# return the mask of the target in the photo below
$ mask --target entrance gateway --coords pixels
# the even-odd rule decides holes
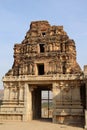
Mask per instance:
[[[32,107],[32,117],[30,118],[35,119],[45,119],[52,118],[52,110],[53,112],[52,105],[52,85],[49,84],[45,85],[47,84],[41,85],[43,84],[39,85],[35,85],[31,86],[31,84],[29,88],[31,92],[31,96],[32,100],[31,99],[32,103],[31,101]]]
[[[14,62],[11,69],[7,72],[3,78],[4,92],[4,98],[1,106],[0,107],[0,121],[8,120],[19,121],[29,121],[34,119],[47,118],[52,118],[52,122],[57,123],[62,123],[66,124],[79,123],[83,125],[85,122],[85,128],[87,128],[87,110],[86,112],[87,106],[87,66],[84,66],[84,73],[81,69],[76,60],[76,49],[74,40],[70,39],[66,32],[64,31],[63,26],[52,26],[46,21],[34,21],[36,22],[31,22],[30,28],[28,32],[27,32],[24,40],[20,43],[14,45]]]

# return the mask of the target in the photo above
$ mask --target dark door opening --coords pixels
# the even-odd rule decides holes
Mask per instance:
[[[38,75],[44,75],[44,64],[38,64]]]
[[[80,87],[80,91],[81,103],[84,109],[86,109],[86,85],[84,84],[83,83]]]
[[[63,64],[62,68],[63,70],[63,74],[66,74],[66,62],[61,63]]]
[[[44,51],[44,44],[39,44],[40,48],[40,53],[43,53]]]
[[[51,88],[52,90],[51,85],[49,89],[48,87],[50,86],[46,86],[40,85],[42,86],[38,86],[35,88],[34,89],[32,92],[32,119],[35,120],[41,120],[48,121],[52,121],[52,110],[53,112],[52,105],[52,93]]]
[[[34,120],[41,119],[41,90],[39,88],[35,88],[33,92],[32,93],[32,113],[33,111],[32,117]]]

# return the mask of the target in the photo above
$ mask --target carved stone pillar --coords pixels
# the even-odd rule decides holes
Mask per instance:
[[[19,101],[22,100],[24,100],[24,88],[22,87],[20,87],[19,92]]]
[[[4,100],[7,100],[7,86],[6,88],[4,83]]]
[[[25,91],[25,95],[24,93],[25,98],[24,96],[24,102],[25,112],[23,118],[24,121],[28,121],[32,120],[32,93],[30,89],[30,87],[26,82],[24,87]]]
[[[4,83],[4,100],[9,100],[9,84]]]
[[[15,89],[15,98],[18,102],[19,98],[18,100],[19,94],[19,88],[17,86]]]
[[[10,83],[9,92],[9,100],[14,100],[15,98],[15,83]]]
[[[53,82],[53,90],[52,88],[53,92],[53,96],[55,99],[59,99],[60,100],[59,96],[60,98],[59,94],[60,96],[60,90],[59,83],[55,82],[54,84]]]
[[[14,88],[10,88],[10,100],[14,100],[15,96],[14,92]]]
[[[53,122],[56,123],[56,101],[60,101],[61,99],[60,90],[59,85],[56,81],[54,84],[53,82],[53,89],[52,87],[53,97],[53,106],[54,104],[53,113]]]

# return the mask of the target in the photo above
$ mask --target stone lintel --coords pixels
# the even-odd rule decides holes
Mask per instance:
[[[81,76],[78,74],[56,74],[58,75],[47,76],[43,75],[45,76],[30,76],[26,75],[20,76],[7,76],[3,77],[3,82],[6,81],[52,81],[59,80],[57,81],[61,80],[65,81],[63,80],[83,80],[83,76]]]

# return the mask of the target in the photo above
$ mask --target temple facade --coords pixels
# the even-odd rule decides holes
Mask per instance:
[[[86,117],[87,99],[86,101],[87,93],[86,95],[87,87],[87,66],[84,66],[84,71],[82,71],[79,65],[76,60],[76,48],[74,40],[70,39],[66,32],[64,31],[63,26],[52,26],[47,22],[49,21],[33,21],[35,22],[31,22],[30,27],[23,41],[20,43],[14,45],[14,62],[11,69],[7,72],[3,78],[4,92],[4,98],[1,106],[0,107],[0,121],[10,120],[17,121],[29,121],[35,119],[35,120],[40,119],[42,118],[42,114],[41,110],[42,106],[41,102],[42,100],[42,91],[47,91],[52,93],[51,102],[52,100],[52,114],[51,119],[52,117],[52,122],[57,123],[62,123],[66,124],[66,123],[70,124],[75,123],[80,123],[85,126],[86,129],[87,125]],[[47,103],[48,101],[48,107],[49,105],[50,99],[48,98]],[[49,114],[49,110],[48,108],[48,112]],[[48,117],[49,119],[49,115],[48,113]]]

